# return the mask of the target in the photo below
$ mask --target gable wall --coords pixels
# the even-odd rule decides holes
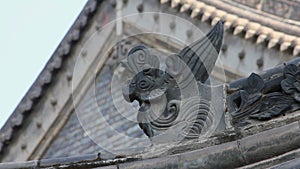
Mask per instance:
[[[88,104],[89,100],[83,100],[91,92],[89,88],[90,83],[83,83],[90,75],[94,75],[97,65],[103,66],[105,59],[101,59],[105,52],[98,46],[104,47],[111,32],[107,33],[105,37],[98,37],[97,41],[93,45],[85,46],[85,42],[102,26],[115,18],[114,6],[107,1],[103,6],[98,9],[96,16],[85,32],[80,41],[73,50],[68,59],[64,59],[64,65],[60,72],[56,75],[47,92],[39,102],[30,115],[31,122],[28,121],[23,124],[21,134],[11,142],[8,149],[4,155],[2,161],[10,161],[34,159],[42,157],[52,157],[73,155],[102,150],[91,141],[84,133],[79,124],[74,112],[73,101],[77,104],[82,103],[84,109],[88,111],[86,119],[94,120],[93,115],[89,114],[95,112],[97,108],[93,107]],[[258,72],[278,64],[284,61],[293,57],[277,50],[278,46],[268,50],[264,44],[256,44],[250,40],[245,40],[243,32],[240,36],[232,35],[233,30],[227,30],[224,43],[228,48],[223,50],[220,57],[229,72],[238,76],[243,76],[252,72]],[[171,9],[166,5],[160,5],[159,1],[146,1],[135,0],[127,2],[125,6],[123,16],[137,11],[137,7],[143,2],[145,12],[154,11],[160,11],[178,15],[178,9]],[[187,34],[188,28],[183,25],[177,25],[175,31],[167,27],[163,23],[156,26],[162,26],[170,36],[178,35],[185,41],[189,43],[194,39],[188,39]],[[101,103],[99,108],[107,109],[107,113],[114,111],[110,106],[109,100],[110,96],[107,93],[103,92],[98,101]],[[191,19],[188,14],[184,13],[179,16],[191,21],[199,27],[203,32],[207,32],[211,26],[197,19]],[[141,137],[137,124],[133,124],[127,127],[119,126],[122,131],[126,130],[130,131],[132,135],[136,134]],[[144,18],[141,16],[140,22],[146,22],[151,25],[157,24],[154,19]],[[264,57],[264,63],[262,68],[257,67],[257,60]],[[102,79],[98,82],[99,88],[103,89],[106,81]],[[240,52],[245,50],[245,59],[239,59]],[[103,70],[108,77],[112,73],[104,67]],[[103,138],[106,135],[99,135],[100,138],[109,143],[107,139]],[[65,46],[58,52],[63,52],[69,48]],[[162,20],[160,22],[169,24],[170,20]],[[72,77],[74,69],[78,76]],[[71,34],[69,35],[76,36],[76,32]],[[93,124],[95,125],[101,123],[100,121]],[[111,118],[115,122],[119,120]],[[120,148],[123,143],[119,142]],[[90,148],[84,148],[85,146]]]
[[[116,148],[123,149],[129,146],[138,145],[138,142],[122,138],[111,133],[103,124],[108,123],[121,133],[123,132],[134,137],[144,137],[137,124],[128,122],[124,119],[123,115],[118,114],[112,99],[111,88],[111,80],[115,70],[111,67],[109,59],[114,55],[112,53],[106,61],[104,68],[96,67],[101,70],[96,79],[95,88],[90,86],[94,84],[89,84],[85,92],[80,96],[78,107],[74,106],[77,113],[73,112],[69,120],[54,140],[46,152],[43,157],[48,158],[54,157],[78,155],[84,153],[94,153],[100,151],[105,151],[101,146],[107,148]],[[233,80],[239,77],[247,75],[253,72],[259,72],[265,69],[271,68],[280,63],[291,58],[291,56],[276,51],[276,49],[267,49],[262,45],[257,45],[250,40],[246,41],[242,36],[233,36],[229,29],[225,36],[224,44],[228,47],[222,50],[220,57],[221,61],[225,64],[225,69],[230,73],[235,74],[235,76],[228,76],[227,81]],[[143,27],[143,21],[150,25],[156,24],[154,20],[146,19],[141,17],[135,24],[128,20],[124,24],[124,31],[129,35],[136,32],[132,26],[135,25],[138,30],[148,29],[149,27]],[[153,1],[149,4],[144,2],[145,7],[144,10],[154,11],[159,10],[173,14],[178,14],[177,10],[167,8]],[[189,43],[197,39],[188,39],[185,32],[188,31],[188,27],[183,27],[174,31],[167,28],[165,33],[171,36],[175,34]],[[191,20],[185,13],[180,16],[189,20],[198,26],[203,32],[207,32],[211,26],[196,20]],[[133,11],[142,1],[131,1],[125,6],[124,15],[126,15],[126,12]],[[123,110],[129,119],[135,119],[136,113],[125,109]],[[264,63],[262,67],[258,67],[257,61],[263,57]],[[244,58],[240,59],[239,54],[245,52]],[[171,22],[168,20],[161,20],[160,23]],[[161,44],[155,44],[150,41],[152,45],[157,47]],[[100,147],[91,140],[93,139],[97,143],[101,143]],[[147,40],[139,39],[144,43],[149,43]],[[164,24],[158,25],[163,27],[162,29],[166,29]],[[123,100],[121,94],[118,99]],[[81,123],[85,123],[83,129]],[[140,142],[140,144],[146,144],[146,142]],[[91,67],[88,69],[95,69],[95,67]],[[101,116],[96,114],[101,112]],[[96,99],[96,105],[93,99]],[[133,47],[137,42],[132,44]],[[78,113],[80,117],[78,121]],[[155,27],[154,29],[160,29]],[[92,139],[88,137],[90,135]]]

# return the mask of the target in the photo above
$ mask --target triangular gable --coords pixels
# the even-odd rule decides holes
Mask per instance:
[[[116,36],[115,31],[115,25],[111,25],[111,31],[100,37],[95,36],[95,41],[94,45],[85,46],[88,39],[104,25],[115,18],[115,12],[116,4],[108,1],[104,1],[90,0],[84,8],[80,15],[57,49],[36,81],[32,86],[1,130],[0,145],[1,161],[14,161],[40,158],[48,148],[55,137],[67,123],[74,110],[73,102],[80,102],[89,86],[88,83],[82,83],[93,80],[88,76],[97,73],[97,69],[104,65],[110,55],[105,53],[104,49],[110,48],[115,40]],[[213,2],[204,2],[188,1],[182,2],[174,1],[128,2],[123,1],[125,5],[129,6],[123,15],[133,13],[128,9],[137,9],[133,12],[147,12],[154,8],[158,11],[174,14],[175,13],[184,13],[180,16],[188,18],[191,15],[193,21],[206,30],[210,28],[210,24],[214,25],[218,19],[225,19],[225,26],[228,30],[225,40],[226,47],[223,48],[223,55],[231,56],[233,54],[237,55],[236,61],[241,60],[241,57],[248,58],[242,55],[248,55],[252,56],[258,53],[250,53],[259,50],[265,55],[270,56],[277,54],[279,58],[278,62],[272,62],[273,66],[300,54],[299,39],[296,35],[298,30],[293,26],[283,26],[279,21],[268,23],[268,19],[262,20],[257,20],[257,14],[247,15],[237,7],[233,7],[234,11],[231,13],[226,3],[220,2],[219,5]],[[238,45],[234,48],[246,47],[244,51],[231,49],[230,41]],[[133,31],[134,27],[131,30],[132,23],[123,25],[128,26],[127,31]],[[189,36],[187,32],[183,32],[184,36]],[[262,56],[255,56],[257,60]],[[248,72],[254,69],[249,68]],[[253,44],[252,40],[258,44]],[[245,59],[244,63],[249,63]],[[231,62],[232,58],[227,60]],[[168,29],[172,29],[171,25]],[[272,32],[272,36],[268,35]],[[256,66],[255,70],[259,70]],[[228,71],[231,73],[235,71]],[[238,75],[234,74],[233,77]]]

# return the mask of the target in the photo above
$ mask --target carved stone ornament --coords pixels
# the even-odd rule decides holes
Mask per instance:
[[[294,64],[288,64],[283,68],[282,73],[278,73],[272,76],[263,79],[261,76],[253,73],[244,81],[240,82],[241,86],[240,90],[230,95],[228,101],[230,105],[231,115],[234,123],[239,126],[243,126],[253,122],[250,120],[256,120],[260,121],[269,120],[273,118],[300,109],[300,99],[299,95],[300,89],[300,68]]]
[[[129,102],[138,101],[140,106],[137,115],[137,120],[140,127],[150,139],[167,131],[172,131],[175,135],[175,139],[194,139],[211,132],[214,120],[214,111],[211,107],[210,100],[203,96],[200,91],[201,86],[209,79],[209,76],[213,69],[222,45],[223,35],[223,24],[219,21],[206,36],[184,48],[179,53],[168,56],[165,62],[166,69],[161,71],[159,58],[151,53],[147,47],[143,46],[137,46],[131,49],[128,54],[127,60],[122,63],[126,71],[131,75],[124,87],[123,92],[124,98]]]

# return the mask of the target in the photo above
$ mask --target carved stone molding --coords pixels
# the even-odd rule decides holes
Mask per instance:
[[[295,0],[233,0],[233,1],[241,3],[252,8],[266,12],[283,18],[290,19],[298,21],[300,20],[300,15],[299,8],[300,10],[300,5],[299,1]]]

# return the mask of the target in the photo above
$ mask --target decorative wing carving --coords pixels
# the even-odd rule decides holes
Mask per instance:
[[[201,39],[194,42],[180,51],[178,55],[173,55],[167,59],[166,63],[167,67],[166,72],[170,74],[171,76],[175,77],[181,74],[185,77],[187,75],[183,73],[185,68],[188,67],[193,74],[196,80],[204,83],[208,78],[213,69],[222,45],[223,37],[223,25],[221,21],[219,21],[206,36]]]

